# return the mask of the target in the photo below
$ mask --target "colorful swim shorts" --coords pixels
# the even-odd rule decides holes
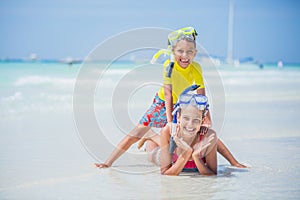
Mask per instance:
[[[147,126],[162,128],[167,124],[166,109],[165,105],[165,101],[160,99],[158,96],[158,94],[156,94],[156,95],[151,106],[150,107],[146,112],[142,118],[139,123],[142,125]]]

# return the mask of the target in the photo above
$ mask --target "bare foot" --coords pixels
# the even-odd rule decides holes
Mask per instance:
[[[94,163],[95,167],[100,168],[108,168],[109,166],[107,164],[101,163]]]
[[[148,139],[144,137],[143,137],[139,140],[138,144],[137,148],[138,147],[139,150],[141,148]]]

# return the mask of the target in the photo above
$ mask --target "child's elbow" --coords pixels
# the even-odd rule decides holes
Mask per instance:
[[[168,169],[161,169],[161,175],[171,175],[168,173]]]
[[[174,173],[170,172],[161,172],[161,175],[170,176],[178,176],[179,174]]]
[[[201,175],[208,176],[216,176],[217,175],[217,171],[210,171],[212,172],[202,173],[201,174]]]
[[[165,175],[166,170],[161,170],[160,173],[161,171],[161,175]]]
[[[171,170],[167,169],[163,170],[161,170],[161,175],[173,176],[177,176],[180,174],[178,173],[177,173]]]

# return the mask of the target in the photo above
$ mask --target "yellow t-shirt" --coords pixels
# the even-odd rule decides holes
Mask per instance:
[[[172,68],[171,78],[170,78],[166,76],[167,72],[166,67],[164,67],[164,71],[163,78],[164,76],[163,84],[170,84],[172,85],[172,89],[173,103],[174,105],[176,103],[179,96],[185,89],[193,84],[196,84],[201,86],[198,88],[205,88],[203,79],[202,74],[202,70],[200,64],[193,62],[186,68],[183,68],[178,65],[176,61],[174,64],[173,70]],[[165,88],[161,87],[158,93],[159,98],[163,100],[165,100],[164,93],[164,89]]]

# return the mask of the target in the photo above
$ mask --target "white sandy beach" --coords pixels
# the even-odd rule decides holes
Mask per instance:
[[[274,66],[267,66],[261,70],[252,66],[228,67],[218,67],[225,93],[225,117],[218,135],[240,161],[252,167],[245,170],[231,169],[228,162],[218,155],[218,176],[208,177],[192,174],[186,174],[176,177],[161,176],[157,167],[146,161],[146,155],[136,150],[134,145],[112,168],[99,170],[93,167],[93,163],[105,159],[113,146],[118,142],[126,131],[130,130],[151,103],[155,91],[159,86],[146,85],[131,93],[131,98],[126,101],[125,115],[111,117],[112,113],[121,111],[124,107],[120,106],[115,112],[110,109],[119,98],[105,95],[113,85],[125,79],[124,74],[129,73],[128,66],[125,70],[111,69],[102,79],[106,84],[102,85],[100,80],[95,97],[95,116],[101,131],[95,138],[82,131],[74,113],[72,105],[72,98],[76,75],[79,70],[79,65],[69,69],[65,65],[50,64],[37,67],[38,63],[23,73],[17,73],[11,65],[8,69],[1,63],[1,74],[11,78],[2,82],[0,94],[1,107],[0,130],[0,199],[298,199],[300,195],[299,181],[300,155],[300,101],[300,66],[278,69]],[[206,69],[203,74],[209,80],[210,71]],[[118,121],[127,114],[129,121]],[[146,79],[150,75],[145,74],[141,79]],[[58,73],[58,68],[65,68]]]

